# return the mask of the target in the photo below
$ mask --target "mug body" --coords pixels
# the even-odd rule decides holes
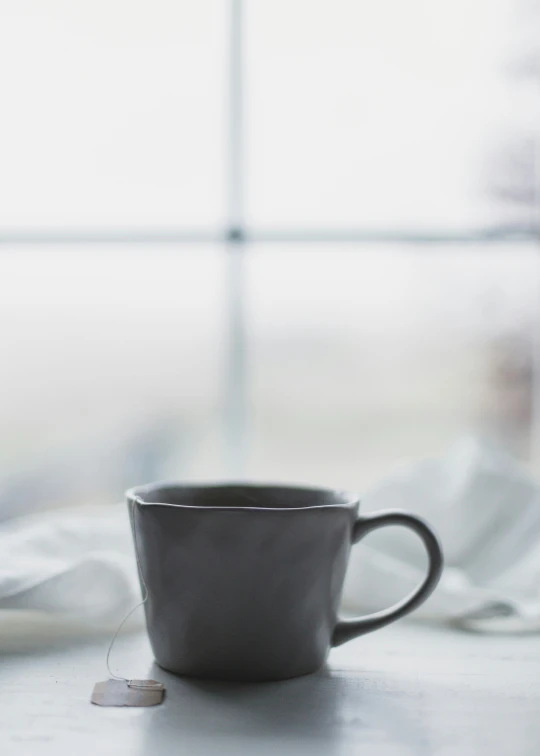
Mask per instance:
[[[218,679],[262,681],[288,678],[317,671],[326,660],[336,622],[358,506],[358,497],[342,492],[319,489],[231,484],[199,486],[154,484],[130,490],[127,497],[141,580],[147,591],[145,606],[148,634],[157,663],[168,671],[181,675]]]

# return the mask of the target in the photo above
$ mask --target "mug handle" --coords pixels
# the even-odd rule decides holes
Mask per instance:
[[[402,525],[412,530],[421,538],[428,554],[429,562],[427,574],[424,580],[413,592],[391,607],[362,617],[339,621],[335,628],[332,639],[332,646],[338,646],[356,637],[383,627],[411,612],[426,600],[438,584],[443,568],[443,554],[439,540],[428,524],[421,518],[409,513],[398,510],[387,510],[382,512],[360,516],[356,521],[353,527],[353,543],[356,543],[373,530],[390,525]]]

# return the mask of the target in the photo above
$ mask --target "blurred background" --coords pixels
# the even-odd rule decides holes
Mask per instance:
[[[537,474],[540,461],[540,4],[536,0],[127,0],[0,0],[0,337],[2,388],[0,395],[0,517],[69,504],[120,500],[124,487],[164,477],[205,480],[234,477],[318,483],[364,489],[401,461],[439,454],[460,437],[472,435],[503,449]]]

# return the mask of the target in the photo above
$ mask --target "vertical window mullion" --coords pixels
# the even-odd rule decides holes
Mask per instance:
[[[226,184],[227,210],[226,258],[226,314],[226,342],[224,388],[224,461],[227,477],[241,477],[245,469],[247,423],[246,295],[245,272],[246,240],[244,210],[244,182],[243,159],[245,153],[243,124],[244,108],[243,66],[243,0],[229,0],[228,70],[226,155],[227,163]]]

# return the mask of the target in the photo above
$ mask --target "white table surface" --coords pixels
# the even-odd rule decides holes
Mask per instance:
[[[148,676],[165,682],[168,690],[163,705],[144,709],[115,709],[92,706],[88,700],[95,681],[107,678],[104,663],[107,641],[24,655],[0,655],[0,755],[5,756],[87,756],[143,756],[230,754],[322,755],[361,754],[368,756],[399,754],[479,756],[540,756],[540,636],[505,637],[481,636],[447,630],[422,628],[401,623],[352,642],[332,652],[328,668],[318,674],[280,683],[232,685],[175,678],[153,665],[145,635],[121,636],[112,655],[115,670],[130,677]]]

